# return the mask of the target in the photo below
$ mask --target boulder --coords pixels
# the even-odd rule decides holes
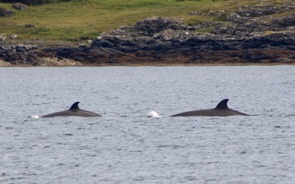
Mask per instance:
[[[7,37],[6,34],[4,34],[0,33],[0,41],[5,41]]]
[[[180,30],[185,29],[185,24],[181,22],[176,19],[169,18],[165,17],[153,17],[140,21],[139,21],[134,25],[134,29],[140,34],[146,36],[152,36],[156,33],[158,33],[164,30],[170,29],[173,30]]]
[[[12,65],[8,62],[4,61],[0,59],[0,67],[6,66],[10,66]]]
[[[27,9],[27,6],[25,4],[21,3],[15,3],[11,6],[14,6],[12,7],[18,10],[22,11]]]
[[[10,10],[2,8],[0,8],[0,17],[8,17],[13,15],[13,12]]]
[[[82,64],[80,62],[69,59],[59,58],[54,57],[50,57],[50,58],[45,57],[43,58],[38,58],[38,60],[35,60],[32,64],[32,65],[37,66],[81,66]]]

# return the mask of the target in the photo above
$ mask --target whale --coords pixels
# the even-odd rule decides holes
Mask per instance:
[[[232,109],[228,108],[227,103],[229,100],[230,99],[222,99],[224,100],[220,101],[216,107],[212,109],[207,109],[192,111],[183,112],[178,114],[172,115],[172,117],[179,116],[233,116],[238,115],[245,116],[249,116],[249,115]]]
[[[41,117],[46,118],[50,117],[63,116],[72,116],[89,117],[95,117],[102,116],[96,113],[84,110],[79,108],[78,104],[81,102],[76,102],[67,110],[56,112],[49,114],[41,116]]]

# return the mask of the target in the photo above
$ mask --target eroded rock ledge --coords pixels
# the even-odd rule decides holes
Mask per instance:
[[[4,44],[0,42],[0,59],[13,65],[24,64],[40,66],[49,65],[63,65],[59,62],[61,59],[71,60],[71,65],[114,65],[143,64],[197,64],[202,63],[206,64],[235,63],[295,63],[295,3],[279,5],[274,6],[268,5],[252,7],[241,7],[238,11],[233,13],[223,12],[226,17],[226,21],[212,22],[206,22],[195,25],[188,25],[179,20],[162,17],[155,17],[140,21],[132,26],[124,26],[110,32],[104,33],[94,40],[91,45],[78,47],[49,47],[41,50],[37,48],[22,45],[8,47]],[[57,58],[55,62],[45,62],[43,58]],[[283,13],[283,16],[272,16],[278,13]],[[205,33],[199,30],[210,30]]]

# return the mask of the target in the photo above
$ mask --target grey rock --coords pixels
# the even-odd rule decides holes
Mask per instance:
[[[266,5],[262,6],[244,6],[237,11],[237,14],[243,17],[257,17],[279,13],[281,10],[281,8],[273,5]]]
[[[12,7],[18,10],[22,11],[27,9],[27,6],[25,4],[21,3],[15,3],[11,6],[14,6]]]

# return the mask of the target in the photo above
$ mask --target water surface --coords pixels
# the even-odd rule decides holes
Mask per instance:
[[[1,118],[0,127],[0,183],[111,183],[147,183],[285,183],[295,183],[295,101],[294,97],[295,85],[295,66],[242,66],[178,67],[94,67],[28,68],[0,68],[0,94],[2,99],[0,109]],[[184,111],[215,107],[219,101],[229,97],[228,107],[253,116],[217,117],[173,117],[169,116]],[[31,115],[42,115],[67,109],[76,101],[80,101],[80,108],[99,113],[102,117],[94,118],[66,117],[31,119]],[[148,118],[146,115],[153,110],[157,111],[163,117],[159,118]]]

